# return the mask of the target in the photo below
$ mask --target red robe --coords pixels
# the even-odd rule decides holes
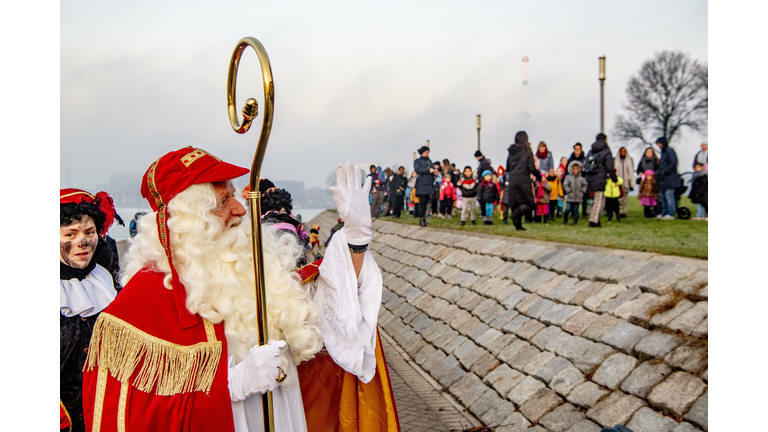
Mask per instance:
[[[223,324],[214,325],[185,310],[180,310],[172,292],[163,286],[164,273],[144,269],[136,274],[117,297],[102,313],[95,326],[83,380],[83,403],[86,428],[90,431],[182,431],[186,432],[219,431],[234,431],[234,427],[227,375],[227,348]]]

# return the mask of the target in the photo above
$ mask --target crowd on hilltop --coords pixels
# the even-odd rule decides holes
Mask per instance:
[[[683,219],[691,216],[689,211],[678,212],[680,196],[690,189],[689,196],[698,209],[693,220],[707,220],[708,162],[708,145],[704,142],[693,160],[693,173],[678,174],[678,155],[663,136],[655,141],[658,151],[652,146],[646,147],[637,166],[625,147],[620,147],[614,156],[609,146],[607,136],[601,132],[586,152],[581,143],[576,142],[569,157],[560,157],[559,165],[544,141],[539,142],[534,153],[525,131],[516,134],[514,143],[509,146],[506,166],[500,165],[494,169],[491,163],[478,149],[474,154],[478,166],[465,166],[460,170],[447,159],[432,161],[427,145],[418,149],[419,157],[414,160],[412,172],[408,175],[402,165],[396,171],[371,164],[368,176],[372,178],[370,201],[372,217],[390,216],[400,218],[404,210],[418,219],[423,227],[431,217],[452,218],[455,208],[460,217],[462,227],[468,220],[475,226],[478,207],[483,224],[492,225],[494,215],[506,225],[511,217],[515,229],[524,230],[522,222],[547,224],[561,217],[563,224],[577,225],[579,218],[589,218],[589,227],[601,227],[600,216],[605,215],[608,221],[620,221],[628,216],[628,196],[636,187],[645,217],[671,221],[679,213]],[[687,182],[682,178],[689,175],[691,179]]]

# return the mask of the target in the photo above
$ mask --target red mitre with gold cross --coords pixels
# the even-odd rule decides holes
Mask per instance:
[[[141,191],[142,197],[148,201],[153,211],[157,213],[158,234],[171,268],[174,297],[182,328],[188,328],[196,325],[197,320],[186,308],[186,292],[173,265],[170,244],[170,233],[167,225],[168,215],[167,204],[178,194],[195,184],[209,183],[232,180],[249,173],[248,169],[230,164],[201,149],[189,146],[166,154],[155,161],[145,173],[142,180]]]

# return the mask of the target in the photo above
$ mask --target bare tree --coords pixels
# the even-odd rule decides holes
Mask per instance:
[[[686,128],[699,133],[706,132],[708,117],[708,66],[691,59],[686,53],[665,51],[656,54],[654,58],[644,62],[638,74],[631,77],[626,90],[627,103],[624,107],[628,114],[628,119],[620,115],[616,117],[613,133],[616,140],[651,145],[657,136],[665,136],[669,143]]]

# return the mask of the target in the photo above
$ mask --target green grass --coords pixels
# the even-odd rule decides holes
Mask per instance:
[[[606,217],[601,217],[602,228],[588,228],[588,218],[580,218],[577,226],[563,225],[561,217],[546,225],[535,223],[523,224],[527,231],[516,231],[511,223],[505,226],[495,215],[492,226],[483,225],[478,211],[477,218],[477,225],[471,226],[468,219],[466,226],[460,227],[460,213],[455,211],[452,219],[428,218],[428,223],[431,227],[472,232],[477,232],[548,241],[649,252],[703,259],[708,259],[708,222],[704,221],[681,220],[665,221],[645,218],[637,197],[629,197],[628,218],[618,222],[608,222]],[[417,225],[419,220],[404,212],[401,219],[381,218],[381,220]],[[695,217],[695,205],[686,197],[682,197],[681,205],[688,207]]]

